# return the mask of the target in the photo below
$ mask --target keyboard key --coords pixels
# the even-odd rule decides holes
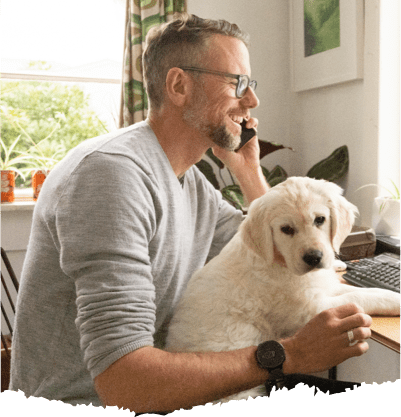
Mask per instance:
[[[346,261],[347,270],[343,277],[347,282],[360,287],[383,288],[398,292],[400,289],[400,264],[399,260],[390,258],[387,257],[389,261],[384,260],[387,256],[379,255],[380,259],[370,258],[365,258],[354,261]]]

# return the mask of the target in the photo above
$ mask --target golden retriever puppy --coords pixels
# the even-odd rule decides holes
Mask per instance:
[[[277,340],[291,336],[316,315],[324,310],[353,302],[361,306],[367,314],[381,314],[400,315],[400,295],[394,292],[380,289],[363,289],[340,283],[333,267],[335,255],[351,230],[358,209],[343,197],[341,188],[330,182],[299,177],[293,177],[276,186],[251,204],[249,214],[235,235],[222,252],[192,277],[184,294],[177,307],[170,325],[166,349],[172,351],[227,351],[255,345],[267,340]],[[265,394],[264,385],[223,400],[247,398]]]

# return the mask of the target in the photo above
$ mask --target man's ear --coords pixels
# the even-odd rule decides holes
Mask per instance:
[[[176,106],[181,107],[185,105],[187,101],[191,88],[191,82],[190,78],[184,71],[177,67],[173,67],[168,71],[166,79],[166,91],[169,98]]]

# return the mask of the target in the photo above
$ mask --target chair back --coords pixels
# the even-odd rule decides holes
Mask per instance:
[[[1,258],[2,262],[1,269],[1,392],[8,389],[10,374],[11,348],[11,342],[13,331],[13,325],[15,313],[15,302],[19,288],[19,284],[15,274],[5,250],[1,247]]]

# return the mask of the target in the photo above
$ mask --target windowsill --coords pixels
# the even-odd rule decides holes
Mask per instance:
[[[14,202],[10,203],[1,203],[1,211],[3,212],[7,211],[28,210],[33,210],[35,206],[35,202],[33,199],[33,192],[32,188],[28,188],[24,189],[15,189],[14,194],[15,192],[15,198]]]
[[[33,210],[35,206],[35,202],[33,200],[31,201],[15,201],[12,203],[1,203],[1,212],[28,210]]]

